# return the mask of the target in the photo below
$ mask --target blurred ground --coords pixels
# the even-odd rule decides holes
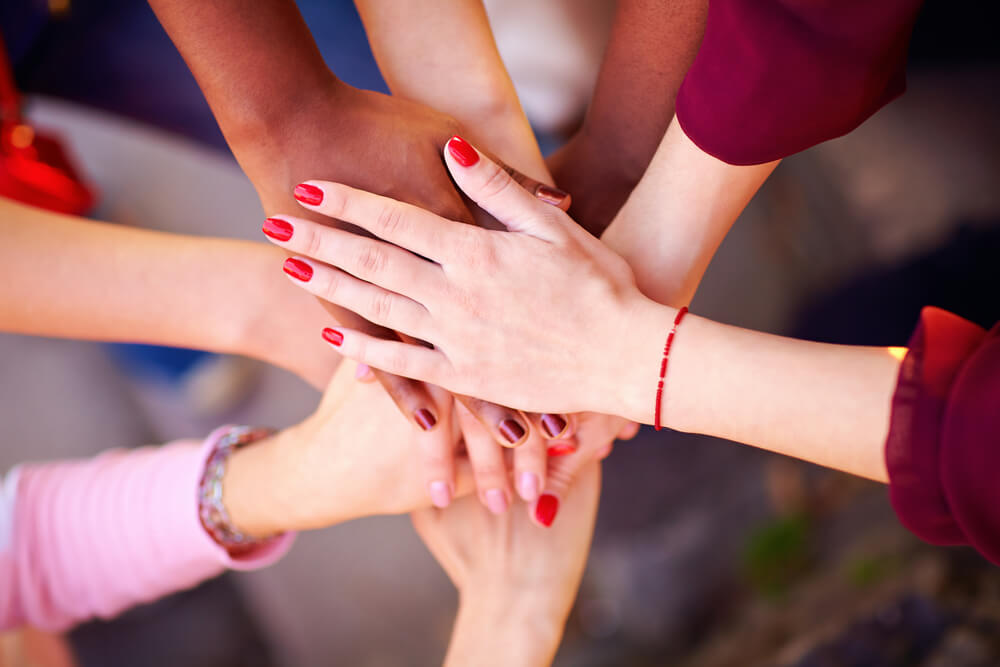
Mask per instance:
[[[897,525],[882,487],[718,440],[645,430],[609,457],[592,556],[557,664],[578,667],[605,665],[877,665],[974,666],[999,664],[1000,573],[967,550],[924,547]],[[711,266],[693,308],[700,314],[758,329],[850,343],[903,344],[922,303],[935,303],[988,323],[999,318],[1000,214],[1000,67],[962,62],[914,67],[908,93],[850,135],[787,160],[746,211]],[[290,556],[269,571],[226,577],[203,588],[130,613],[115,623],[87,625],[73,635],[83,665],[430,665],[441,659],[455,605],[454,592],[403,517],[365,520],[302,536]],[[226,413],[199,417],[172,390],[126,379],[100,345],[0,335],[0,422],[4,441],[0,469],[26,459],[84,456],[111,447],[201,435],[222,421],[289,425],[312,410],[317,394],[285,372],[262,367],[250,398]],[[178,92],[175,111],[155,107],[148,113],[174,118],[170,134],[47,98],[34,99],[29,113],[39,126],[61,131],[104,196],[97,217],[174,231],[255,238],[260,212],[252,189],[219,144],[201,106]],[[348,34],[344,3],[331,3],[305,15]],[[140,99],[124,94],[117,112],[141,118]],[[119,13],[115,36],[148,20]],[[111,49],[100,58],[124,68],[120,53]],[[177,75],[176,90],[190,92],[191,81]],[[202,120],[177,123],[177,113]],[[73,59],[70,41],[60,57]]]

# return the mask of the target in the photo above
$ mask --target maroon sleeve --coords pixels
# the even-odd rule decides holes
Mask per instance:
[[[676,106],[677,118],[688,137],[706,152],[732,165],[760,164],[785,157],[816,144],[847,133],[904,91],[906,54],[913,23],[922,0],[711,0],[704,37],[700,50],[679,91]]]
[[[972,545],[995,564],[1000,564],[1000,323],[988,333],[978,326],[937,308],[925,308],[901,368],[893,403],[891,423],[886,448],[886,460],[890,481],[890,499],[903,525],[930,543]]]

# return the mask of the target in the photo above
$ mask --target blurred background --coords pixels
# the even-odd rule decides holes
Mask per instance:
[[[922,545],[897,524],[882,486],[715,439],[646,430],[607,459],[603,497],[589,566],[556,664],[586,667],[608,665],[984,666],[1000,664],[1000,572],[970,551]],[[939,305],[987,326],[1000,319],[1000,53],[990,2],[930,0],[923,10],[912,44],[908,92],[849,135],[787,159],[741,217],[710,268],[693,307],[697,313],[742,326],[820,340],[857,344],[904,345],[923,305]],[[142,227],[257,239],[261,213],[254,191],[233,160],[190,73],[145,3],[121,0],[67,0],[0,4],[0,26],[32,124],[61,138],[100,198],[93,217]],[[268,571],[226,576],[110,621],[86,624],[69,635],[78,663],[85,666],[149,665],[400,666],[437,664],[443,655],[457,601],[453,588],[418,540],[406,517],[371,518],[300,536],[291,554]],[[178,350],[5,336],[0,338],[0,471],[24,460],[87,456],[107,448],[202,435],[223,422],[289,425],[311,412],[319,396],[296,377],[250,361]],[[488,0],[499,47],[545,150],[556,148],[580,121],[603,53],[614,2]],[[298,3],[333,71],[352,85],[386,91],[349,0],[303,0]]]

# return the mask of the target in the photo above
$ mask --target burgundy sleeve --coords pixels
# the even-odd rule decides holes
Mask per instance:
[[[890,481],[890,499],[902,523],[925,541],[942,545],[971,545],[991,561],[1000,565],[1000,323],[988,333],[978,326],[937,308],[925,308],[901,368],[893,403],[889,435],[886,446],[886,460]]]
[[[847,133],[905,90],[905,62],[912,27],[922,0],[711,0],[704,37],[700,50],[679,91],[676,107],[677,118],[686,134],[700,149],[732,165],[749,165],[770,162]]]

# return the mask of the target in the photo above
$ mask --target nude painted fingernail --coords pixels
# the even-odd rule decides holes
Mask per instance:
[[[414,412],[414,419],[424,431],[430,431],[436,424],[436,419],[430,411],[424,408],[420,408]]]
[[[439,480],[429,483],[429,494],[433,505],[439,508],[445,508],[451,503],[451,491],[448,483]]]
[[[548,204],[559,207],[566,199],[569,193],[556,188],[542,184],[535,188],[535,197],[540,200]]]
[[[560,416],[552,414],[543,414],[541,418],[542,427],[550,438],[557,438],[567,429],[567,421]]]
[[[515,444],[523,438],[526,432],[522,425],[512,419],[505,419],[499,424],[498,429],[504,438],[511,444]]]
[[[490,489],[485,492],[486,505],[491,512],[498,515],[505,513],[508,507],[508,503],[506,493],[499,489]]]
[[[565,456],[573,453],[576,451],[576,447],[567,443],[559,443],[549,446],[547,449],[547,455],[551,457]]]
[[[328,342],[337,347],[341,346],[343,342],[343,334],[340,332],[330,328],[325,328],[322,332],[322,337]]]
[[[518,492],[521,498],[528,502],[532,502],[538,497],[539,491],[539,480],[537,474],[530,472],[522,472],[518,478]]]
[[[539,499],[536,505],[535,512],[535,518],[543,525],[547,527],[551,527],[559,508],[559,502],[558,498],[550,494],[544,494]]]
[[[321,204],[324,198],[324,192],[319,188],[309,184],[302,183],[295,186],[293,193],[294,198],[300,202],[313,206]]]
[[[262,228],[263,233],[269,237],[282,242],[290,240],[293,235],[293,226],[289,223],[283,220],[275,218],[267,218],[264,222]]]
[[[475,149],[467,142],[459,136],[453,136],[447,144],[447,148],[452,157],[463,167],[469,167],[476,164],[479,160],[479,155]]]

